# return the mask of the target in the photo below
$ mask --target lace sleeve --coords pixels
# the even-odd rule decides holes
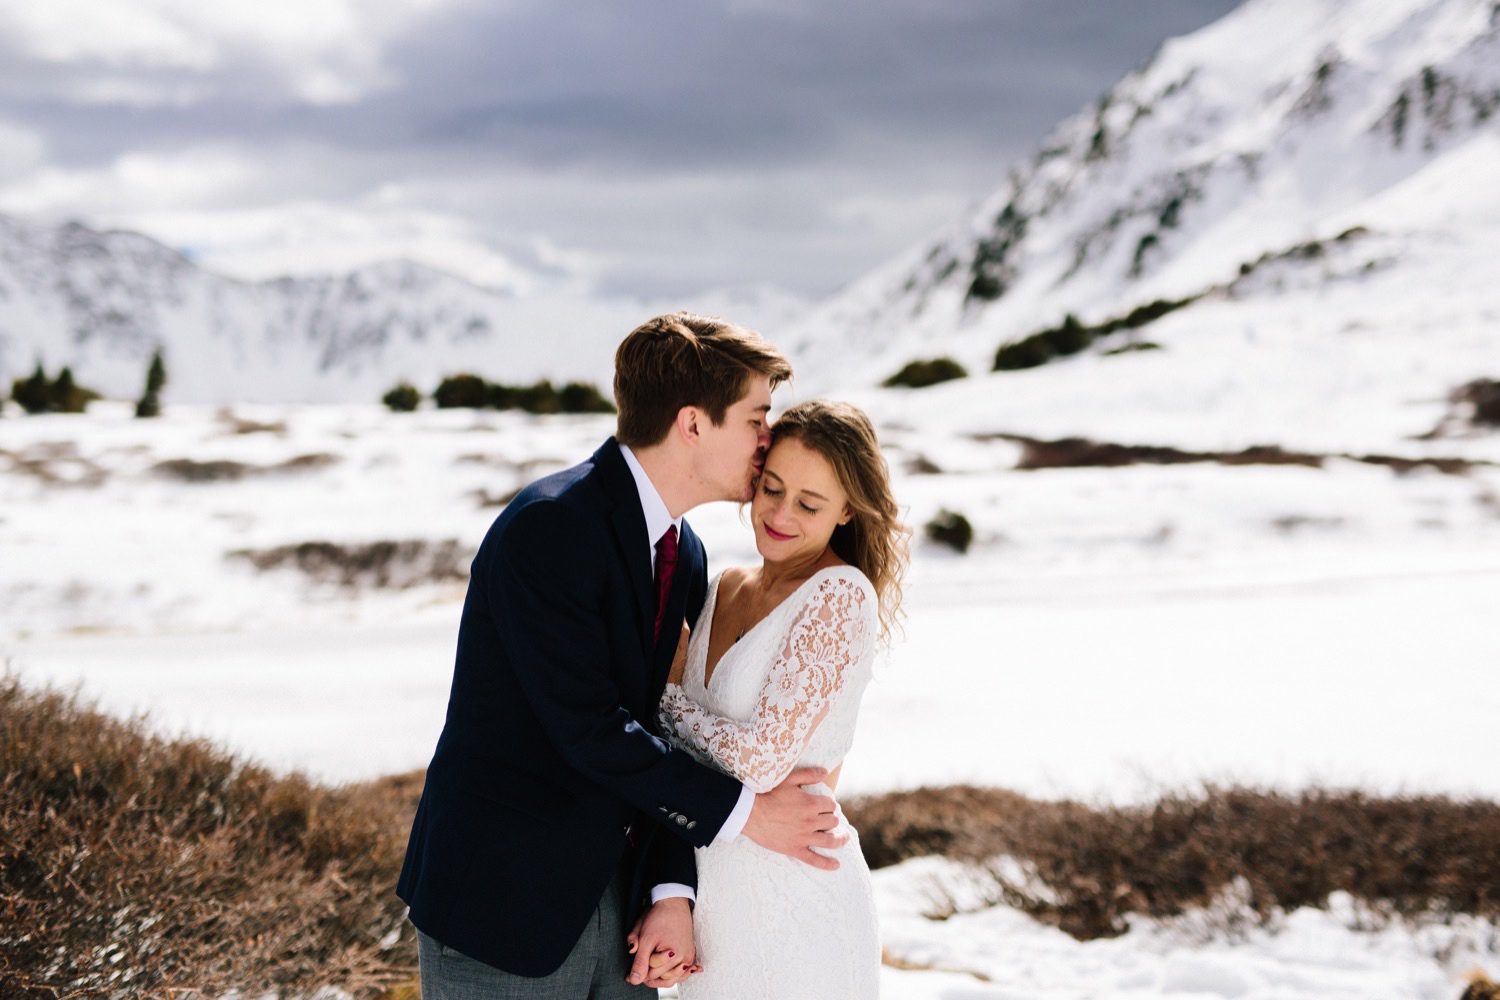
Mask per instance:
[[[680,685],[667,685],[662,698],[660,715],[664,728],[674,741],[701,759],[706,758],[759,794],[777,786],[794,768],[808,740],[844,688],[849,674],[867,659],[866,654],[873,637],[874,601],[854,578],[835,576],[821,581],[799,613],[765,681],[752,720],[742,721],[715,716],[689,697]]]

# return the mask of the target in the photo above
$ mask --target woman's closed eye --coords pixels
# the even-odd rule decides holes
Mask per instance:
[[[774,488],[767,483],[763,483],[761,488],[765,495],[773,498],[782,496],[785,490]],[[799,501],[798,506],[810,514],[816,514],[821,508],[812,507],[804,501]]]
[[[763,493],[767,496],[775,498],[783,495],[785,490],[773,487],[767,482],[763,482],[761,488]],[[811,506],[804,501],[799,501],[798,505],[805,511],[810,514],[816,514],[821,508]]]

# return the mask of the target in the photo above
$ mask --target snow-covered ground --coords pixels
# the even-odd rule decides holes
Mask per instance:
[[[851,794],[966,780],[1037,794],[1132,802],[1208,779],[1302,786],[1312,782],[1500,797],[1491,736],[1499,709],[1500,469],[1478,468],[1468,475],[1408,474],[1342,460],[1323,469],[1194,465],[1014,472],[1015,445],[970,437],[958,427],[1000,430],[972,398],[978,385],[914,394],[867,392],[862,399],[880,418],[900,497],[918,526],[944,505],[967,513],[978,533],[967,556],[919,542],[908,589],[906,630],[872,684],[841,790]],[[448,580],[393,591],[310,582],[292,568],[261,572],[225,553],[306,542],[448,541],[470,551],[498,508],[485,505],[532,477],[586,455],[612,429],[610,420],[449,411],[394,415],[372,407],[174,407],[158,422],[134,421],[123,404],[99,404],[85,417],[0,418],[0,655],[28,682],[74,685],[115,712],[147,711],[162,730],[209,734],[270,765],[341,781],[423,766],[441,725],[463,582]],[[947,971],[887,969],[888,998],[1093,997],[1456,997],[1471,966],[1500,972],[1493,926],[1356,932],[1349,908],[1291,914],[1276,928],[1237,937],[1142,923],[1117,940],[1082,944],[1004,908],[928,921],[933,884],[963,880],[948,863],[925,858],[876,874],[887,948],[900,962]],[[718,567],[754,558],[750,534],[731,504],[691,514]],[[186,483],[154,469],[173,459],[240,462],[250,470],[238,480]],[[1495,453],[1493,436],[1463,442],[1471,458]],[[1197,447],[1190,432],[1150,443]],[[918,454],[944,472],[913,472]]]
[[[933,894],[961,898],[973,879],[962,869],[943,859],[922,857],[874,874],[885,948],[916,970],[885,969],[882,996],[895,1000],[1139,1000],[1165,997],[1258,1000],[1457,1000],[1467,973],[1487,968],[1495,973],[1500,932],[1493,923],[1467,919],[1415,929],[1381,924],[1349,897],[1337,893],[1326,911],[1305,908],[1279,916],[1265,927],[1229,929],[1227,922],[1197,914],[1163,923],[1133,918],[1128,934],[1112,939],[1081,942],[1007,907],[987,907],[939,921],[921,915],[933,908]]]

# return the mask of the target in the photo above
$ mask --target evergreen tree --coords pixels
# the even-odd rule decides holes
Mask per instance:
[[[28,378],[14,380],[12,394],[14,400],[27,414],[36,414],[47,412],[49,405],[49,396],[50,384],[45,374],[42,364],[39,360],[34,373]]]
[[[167,377],[160,347],[153,354],[147,373],[145,388],[142,398],[138,401],[135,413],[137,418],[152,418],[160,415],[160,392],[166,383]]]

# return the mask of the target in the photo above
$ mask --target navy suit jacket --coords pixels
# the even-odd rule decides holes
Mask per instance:
[[[704,603],[707,582],[704,547],[684,521],[678,562],[659,643],[652,640],[656,599],[645,522],[636,485],[615,440],[610,439],[582,464],[539,480],[521,491],[491,525],[472,564],[444,729],[429,767],[397,889],[419,930],[471,957],[516,975],[541,976],[556,970],[576,943],[612,879],[623,870],[630,881],[628,920],[632,922],[650,885],[666,881],[697,885],[691,848],[710,843],[739,800],[742,785],[669,746],[656,732],[656,711],[685,615],[695,620]]]

